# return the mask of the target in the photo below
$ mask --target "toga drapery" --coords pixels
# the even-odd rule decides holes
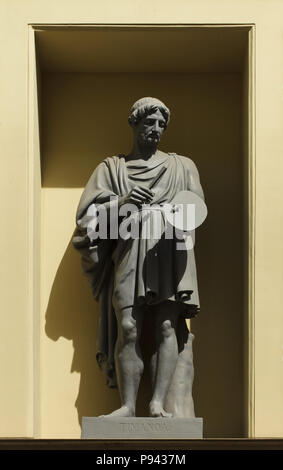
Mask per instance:
[[[190,162],[188,158],[174,154],[161,154],[160,157],[147,160],[135,160],[127,161],[124,155],[107,158],[97,166],[83,191],[76,214],[76,229],[73,240],[74,247],[82,254],[82,267],[90,282],[95,299],[99,301],[99,315],[97,339],[97,360],[107,377],[107,382],[110,387],[116,387],[114,352],[117,335],[116,320],[114,308],[117,310],[134,305],[153,305],[166,300],[179,303],[180,313],[187,318],[195,316],[199,309],[199,302],[194,254],[193,250],[177,249],[177,243],[183,243],[175,236],[171,239],[164,237],[166,222],[162,205],[169,204],[180,191],[190,190],[189,183]],[[87,235],[87,226],[89,219],[86,213],[91,204],[101,205],[109,203],[110,197],[127,195],[135,185],[149,186],[163,166],[167,169],[152,189],[155,195],[151,204],[158,205],[157,209],[147,211],[147,217],[143,217],[142,211],[139,212],[139,226],[140,234],[144,223],[152,228],[158,226],[160,235],[158,239],[137,237],[126,240],[120,237],[116,239],[102,239],[91,242]]]

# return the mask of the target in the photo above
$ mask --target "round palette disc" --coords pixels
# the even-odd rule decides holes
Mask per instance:
[[[197,228],[203,223],[207,216],[207,207],[204,201],[196,194],[191,191],[180,191],[174,198],[170,204],[170,209],[166,209],[166,217],[169,223],[178,229],[185,231],[191,231]]]

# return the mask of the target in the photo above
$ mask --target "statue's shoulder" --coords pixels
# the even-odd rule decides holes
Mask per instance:
[[[125,155],[121,154],[117,154],[119,155],[109,156],[102,160],[100,164],[99,165],[103,167],[104,166],[106,165],[109,168],[113,168],[119,166],[120,163],[123,156]]]
[[[173,156],[182,163],[182,165],[189,169],[190,170],[194,170],[196,169],[196,165],[192,159],[188,156],[178,155],[180,154],[174,153],[168,153],[168,154]]]
[[[118,155],[109,156],[104,159],[103,162],[110,163],[114,163],[116,164],[120,162],[125,156],[124,154],[116,154]]]

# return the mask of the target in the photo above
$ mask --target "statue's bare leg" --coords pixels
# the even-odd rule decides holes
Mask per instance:
[[[158,354],[156,348],[155,350],[151,357],[150,362],[150,371],[151,377],[152,389],[154,392],[156,379],[157,363],[157,358]]]
[[[118,336],[115,349],[115,364],[121,400],[121,407],[107,416],[117,416],[126,417],[135,416],[135,411],[137,394],[141,377],[144,367],[139,344],[139,340],[142,326],[143,314],[139,308],[133,307],[120,310],[116,310],[117,323],[118,327]]]
[[[176,331],[178,319],[178,313],[175,308],[172,308],[172,304],[164,302],[156,307],[154,314],[155,315],[156,341],[156,352],[151,361],[153,384],[153,395],[149,407],[150,415],[154,417],[171,417],[172,415],[164,410],[164,404],[169,387],[176,367],[178,356],[178,346],[176,334]]]

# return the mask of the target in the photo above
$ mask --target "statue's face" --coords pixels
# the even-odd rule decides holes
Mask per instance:
[[[156,147],[161,139],[162,135],[166,128],[166,121],[164,117],[161,112],[158,110],[142,118],[135,127],[134,130],[135,138],[137,139],[138,143],[141,147]]]

